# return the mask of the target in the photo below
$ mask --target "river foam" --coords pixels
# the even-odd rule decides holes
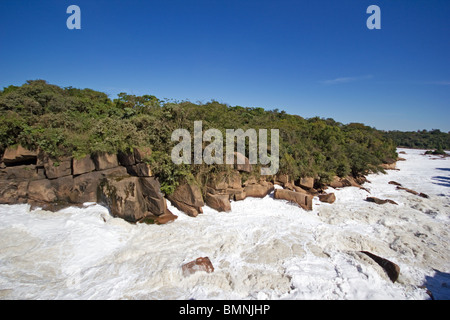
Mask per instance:
[[[106,208],[91,203],[84,208],[68,208],[56,213],[31,209],[28,205],[0,205],[0,299],[357,299],[430,299],[423,284],[439,299],[450,299],[450,233],[450,160],[432,156],[424,156],[421,150],[402,149],[406,160],[397,163],[399,170],[367,177],[371,182],[363,185],[368,191],[353,187],[336,190],[329,188],[326,192],[335,192],[337,200],[334,204],[321,203],[315,198],[313,204],[314,210],[308,212],[283,200],[275,200],[271,194],[263,199],[249,198],[231,204],[232,212],[221,213],[204,206],[204,213],[195,218],[188,217],[169,204],[169,209],[179,217],[172,223],[165,225],[130,224],[120,219],[111,217]],[[400,266],[401,272],[397,283],[392,283],[380,266],[358,251],[369,251],[392,261]],[[181,269],[182,264],[207,255],[214,265],[215,271],[210,274],[199,272],[184,278]],[[413,195],[388,184],[393,179],[405,187],[428,194],[430,198],[426,199]],[[379,205],[364,201],[369,192],[374,197],[391,199],[398,203]]]

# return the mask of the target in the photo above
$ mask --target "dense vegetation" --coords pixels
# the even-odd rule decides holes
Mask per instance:
[[[386,137],[391,139],[400,147],[437,150],[439,154],[443,154],[443,150],[450,150],[450,133],[441,132],[440,130],[436,129],[429,131],[425,130],[413,132],[389,131],[385,133]]]
[[[181,102],[163,101],[152,95],[135,96],[122,93],[112,101],[106,94],[89,89],[63,88],[48,84],[44,80],[29,81],[20,87],[10,86],[0,91],[0,154],[8,146],[18,144],[31,148],[39,148],[55,158],[65,155],[79,157],[97,152],[114,152],[130,150],[140,146],[150,146],[153,151],[150,160],[153,171],[160,179],[163,192],[170,193],[181,178],[193,178],[201,182],[213,172],[227,169],[227,165],[174,165],[170,158],[172,147],[176,144],[170,140],[173,129],[184,128],[193,132],[193,121],[203,120],[203,129],[216,128],[222,131],[225,138],[225,129],[276,129],[280,129],[280,173],[286,173],[295,178],[307,176],[319,177],[321,181],[328,182],[333,176],[362,175],[370,171],[378,171],[381,163],[391,161],[397,157],[393,141],[386,138],[382,132],[364,125],[355,123],[344,125],[333,120],[316,118],[306,119],[277,110],[266,111],[261,108],[230,106],[213,101],[203,104],[196,104],[186,101]]]

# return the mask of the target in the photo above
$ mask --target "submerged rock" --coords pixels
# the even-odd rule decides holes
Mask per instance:
[[[390,203],[395,205],[399,205],[394,201],[389,199],[381,199],[374,197],[367,197],[366,200],[368,202],[372,202],[381,205],[386,203]]]
[[[214,272],[214,268],[209,258],[207,257],[200,257],[195,260],[182,265],[182,271],[184,276],[188,276],[197,272],[202,271],[209,273],[210,273]]]

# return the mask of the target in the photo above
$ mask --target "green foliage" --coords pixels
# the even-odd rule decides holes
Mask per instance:
[[[423,149],[450,150],[450,133],[441,132],[439,129],[434,129],[430,131],[425,130],[413,132],[390,131],[384,133],[386,137],[393,140],[397,146],[401,147]]]
[[[278,109],[267,111],[261,108],[252,108],[226,105],[213,100],[204,104],[196,104],[186,101],[163,101],[152,95],[137,96],[121,93],[112,101],[106,94],[89,89],[63,88],[49,84],[42,80],[28,81],[20,87],[10,86],[0,91],[0,153],[9,145],[20,144],[30,148],[40,148],[53,157],[68,155],[77,157],[98,152],[114,152],[130,150],[142,146],[150,147],[153,151],[149,161],[153,172],[160,180],[163,193],[170,194],[181,180],[196,180],[204,183],[212,173],[227,170],[225,165],[174,165],[170,157],[174,144],[171,140],[171,134],[175,129],[184,128],[193,133],[193,122],[199,120],[203,121],[203,129],[215,128],[221,130],[225,138],[225,129],[273,129],[280,129],[280,173],[288,174],[294,179],[307,176],[318,177],[326,183],[335,175],[343,177],[351,174],[355,176],[366,174],[369,170],[376,171],[382,162],[396,158],[395,145],[384,133],[360,124],[344,125],[333,120],[317,118],[305,119],[297,115],[290,115]],[[441,141],[443,147],[446,141]]]

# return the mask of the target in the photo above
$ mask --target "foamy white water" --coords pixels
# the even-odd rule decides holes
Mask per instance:
[[[204,207],[204,214],[192,219],[169,205],[171,211],[180,217],[174,222],[166,225],[132,225],[120,219],[110,217],[106,209],[94,204],[83,209],[71,208],[55,213],[30,209],[28,205],[0,205],[0,299],[302,299],[429,299],[428,295],[422,285],[426,285],[437,299],[450,299],[450,160],[420,155],[424,151],[404,149],[406,161],[398,162],[399,171],[390,171],[385,175],[370,175],[365,186],[373,197],[392,199],[400,205],[377,205],[363,200],[369,195],[366,191],[351,187],[327,191],[336,193],[337,201],[333,204],[323,204],[314,198],[314,211],[307,212],[282,200],[276,200],[270,195],[263,199],[250,198],[232,204],[232,213],[219,213],[208,207]],[[392,283],[380,267],[360,252],[366,250],[397,263],[402,269],[397,283]],[[216,270],[210,274],[199,272],[188,277],[182,276],[181,264],[208,255]],[[389,180],[395,180],[404,186],[429,195],[429,200],[415,196],[388,184]]]

